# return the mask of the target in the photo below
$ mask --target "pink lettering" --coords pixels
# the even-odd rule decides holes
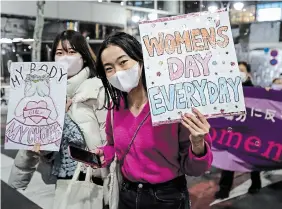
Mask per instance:
[[[216,143],[237,149],[241,146],[243,138],[242,134],[238,132],[233,132],[231,131],[229,132],[225,130],[218,130],[214,128],[211,128],[210,136],[213,143]],[[282,145],[281,143],[277,143],[273,141],[268,141],[268,145],[266,150],[260,155],[268,159],[272,159],[276,161],[281,162],[282,160]],[[259,137],[253,136],[249,136],[243,143],[243,147],[246,152],[250,153],[254,153],[258,152],[261,148],[263,143]],[[235,145],[234,142],[235,138],[237,140]],[[217,133],[219,131],[222,133]]]
[[[231,147],[231,141],[236,138],[237,138],[237,142],[233,147],[237,149],[238,149],[242,141],[242,134],[238,132],[229,132],[225,130],[221,130],[222,133],[220,138],[218,142],[219,144],[223,144],[223,140],[227,134],[228,136],[228,138],[226,143],[225,144],[226,146]]]
[[[213,128],[211,128],[210,131],[210,135],[212,142],[216,139],[217,135],[217,133],[215,129]]]
[[[261,141],[258,137],[254,136],[250,136],[252,137],[247,138],[245,142],[244,143],[244,148],[247,152],[251,152],[254,153],[258,151],[261,146]],[[250,147],[252,146],[253,148]]]
[[[190,78],[190,71],[192,71],[193,75],[193,77],[197,77],[201,75],[200,71],[195,60],[194,59],[192,55],[188,55],[190,56],[186,56],[185,63],[185,76],[186,78]]]
[[[282,144],[275,143],[274,141],[268,141],[268,145],[269,145],[267,150],[262,154],[263,157],[270,158],[270,154],[272,150],[273,152],[273,148],[276,148],[276,153],[274,158],[273,159],[277,161],[281,161],[282,159],[281,160],[282,148]]]
[[[184,65],[182,61],[179,58],[173,57],[169,58],[168,58],[167,62],[168,64],[169,76],[171,81],[178,79],[183,75],[184,71]],[[175,71],[173,66],[176,65],[177,69],[176,71]]]
[[[35,108],[33,109],[25,109],[23,113],[24,117],[24,118],[31,117],[41,117],[45,119],[47,119],[49,116],[51,112],[49,109]]]
[[[202,66],[203,70],[203,74],[204,76],[208,76],[210,73],[209,69],[208,64],[212,56],[212,53],[211,52],[207,52],[207,53],[204,59],[202,58],[200,54],[197,54],[193,56]]]
[[[54,123],[49,125],[40,126],[28,125],[26,125],[14,119],[9,123],[7,125],[7,130],[5,136],[6,140],[11,141],[25,145],[33,145],[37,143],[41,144],[42,145],[50,144],[54,143],[59,140],[59,142],[62,135],[62,129],[58,123]]]

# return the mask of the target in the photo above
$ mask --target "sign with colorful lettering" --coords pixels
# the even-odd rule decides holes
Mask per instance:
[[[264,171],[262,170],[282,169],[282,91],[277,91],[273,90],[267,91],[263,88],[248,87],[244,87],[244,91],[247,113],[248,114],[237,116],[230,116],[223,118],[218,118],[210,119],[211,129],[210,134],[212,139],[213,162],[213,166],[226,170],[248,172],[254,170]]]
[[[61,66],[57,63],[53,62],[19,63],[12,63],[10,69],[10,93],[6,128],[5,139],[5,149],[22,149],[31,150],[36,144],[36,146],[40,145],[40,150],[58,151],[60,146],[64,121],[66,97],[67,77],[67,73],[63,66]]]
[[[151,110],[152,122],[154,126],[162,124],[180,122],[182,113],[192,112],[190,108],[195,107],[207,117],[219,117],[228,115],[245,114],[245,108],[242,85],[233,41],[228,12],[224,9],[213,13],[205,12],[158,19],[159,20],[141,22],[139,26],[143,51],[144,63],[149,101]]]

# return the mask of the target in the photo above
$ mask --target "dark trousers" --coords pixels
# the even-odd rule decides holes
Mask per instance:
[[[234,172],[232,171],[223,170],[221,173],[221,176],[219,184],[221,190],[223,190],[230,191],[232,187],[233,183],[234,176]],[[260,172],[258,171],[254,171],[250,173],[251,175],[252,185],[256,185],[261,184],[260,176]]]
[[[187,189],[185,176],[181,176],[171,181],[165,183],[153,185],[151,184],[135,183],[125,180],[123,184],[120,192],[119,203],[119,209],[190,209],[190,204],[188,191]]]

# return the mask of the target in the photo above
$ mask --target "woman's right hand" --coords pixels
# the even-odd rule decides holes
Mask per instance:
[[[98,148],[99,149],[96,149],[92,152],[95,154],[100,158],[101,165],[103,166],[105,163],[104,151],[103,150]],[[97,166],[89,165],[93,168],[100,168]]]

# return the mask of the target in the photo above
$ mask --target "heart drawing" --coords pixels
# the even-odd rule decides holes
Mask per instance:
[[[24,113],[25,117],[29,117],[33,122],[37,124],[43,120],[41,119],[45,119],[48,118],[49,114],[50,114],[50,110],[47,109],[47,103],[44,101],[34,102],[36,101],[29,101],[24,109]]]

